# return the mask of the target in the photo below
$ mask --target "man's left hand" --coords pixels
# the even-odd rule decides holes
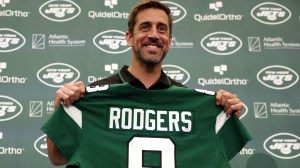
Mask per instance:
[[[216,98],[216,104],[224,107],[224,111],[228,114],[226,115],[232,115],[233,113],[238,117],[240,117],[241,113],[241,112],[243,109],[243,105],[239,98],[238,98],[236,94],[233,94],[227,91],[223,90],[219,90],[217,93]]]

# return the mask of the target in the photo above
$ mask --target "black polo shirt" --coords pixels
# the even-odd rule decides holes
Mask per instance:
[[[118,73],[101,80],[96,81],[90,84],[90,86],[100,85],[111,84],[120,84],[126,82],[130,83],[133,86],[140,89],[147,89],[144,85],[141,81],[134,77],[128,70],[128,66],[124,65],[122,69]],[[148,89],[149,90],[156,90],[165,89],[171,86],[171,85],[175,85],[181,87],[185,87],[185,86],[178,82],[177,82],[169,77],[162,71],[159,80],[149,88]]]

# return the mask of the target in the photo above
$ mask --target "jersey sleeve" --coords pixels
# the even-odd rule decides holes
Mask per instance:
[[[252,138],[245,127],[238,118],[234,115],[232,115],[226,122],[222,127],[220,131],[218,132],[218,136],[222,139],[224,146],[226,155],[229,160],[230,160],[238,153],[242,150],[242,149]]]
[[[79,147],[79,143],[81,135],[82,132],[80,127],[78,125],[74,120],[74,119],[69,116],[62,105],[60,105],[42,127],[41,129],[55,144],[65,157],[69,161],[73,155],[78,147]]]

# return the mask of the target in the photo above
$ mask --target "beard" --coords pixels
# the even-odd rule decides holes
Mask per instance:
[[[132,48],[135,56],[140,62],[141,63],[149,67],[159,64],[163,61],[167,54],[167,53],[165,50],[160,56],[156,56],[155,53],[143,53],[142,51],[134,49],[135,48]]]

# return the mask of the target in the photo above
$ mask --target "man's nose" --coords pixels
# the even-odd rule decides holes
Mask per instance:
[[[159,38],[159,34],[156,28],[153,27],[150,31],[148,35],[149,38],[154,39],[158,39]]]

